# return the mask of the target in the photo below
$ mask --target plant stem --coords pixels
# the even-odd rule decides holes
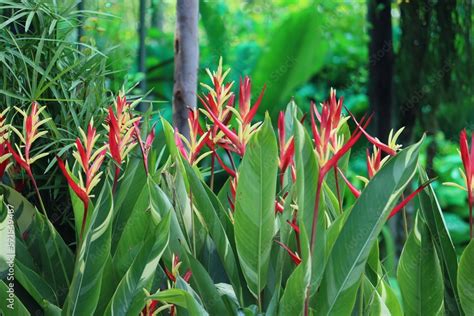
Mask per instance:
[[[474,239],[473,238],[473,205],[474,204],[472,200],[474,199],[470,198],[469,205],[469,215],[470,233],[470,240]]]
[[[317,228],[317,225],[319,213],[319,206],[323,177],[321,177],[321,173],[319,173],[318,178],[316,192],[314,209],[313,214],[311,233],[310,246],[310,253],[312,257],[314,247]]]
[[[337,194],[337,196],[339,207],[339,212],[342,213],[342,201],[340,191],[339,183],[338,179],[337,164],[336,164],[333,169],[334,171],[335,182]]]
[[[403,222],[405,238],[405,242],[408,238],[408,225],[407,214],[406,207],[403,207],[402,211],[403,217]],[[403,192],[402,194],[402,200],[404,200],[405,199],[404,194]]]
[[[196,257],[196,244],[195,225],[194,220],[193,201],[193,195],[191,190],[190,189],[189,197],[190,201],[191,215],[191,222],[192,238],[193,256]]]
[[[226,152],[228,156],[231,163],[231,165],[234,171],[237,171],[235,163],[233,158],[232,155],[229,150],[226,149]]]
[[[324,174],[321,173],[321,168],[318,174],[318,178],[316,192],[314,209],[313,214],[311,234],[310,243],[310,256],[309,260],[311,260],[313,254],[316,234],[318,218],[319,214],[319,208],[320,196],[322,184],[324,178]],[[308,287],[305,302],[305,316],[307,316],[309,312],[310,287],[309,289]]]
[[[215,153],[214,151],[211,155],[211,171],[210,188],[212,192],[214,188],[214,184],[215,168]]]

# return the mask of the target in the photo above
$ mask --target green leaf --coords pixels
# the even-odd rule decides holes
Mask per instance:
[[[133,209],[130,216],[124,224],[123,232],[116,248],[116,251],[113,255],[113,261],[114,271],[119,281],[126,272],[146,242],[147,235],[156,227],[161,215],[158,212],[158,208],[154,200],[154,184],[151,178],[148,178],[146,183]]]
[[[260,110],[262,111],[267,110],[272,111],[272,117],[281,108],[295,90],[301,85],[307,82],[309,78],[317,72],[323,64],[328,45],[322,36],[321,19],[315,6],[311,5],[310,7],[296,12],[291,13],[268,35],[269,42],[265,49],[260,56],[253,74],[255,85],[260,90],[266,82],[267,88]]]
[[[15,218],[16,222],[19,227],[19,232],[25,240],[24,241],[33,260],[39,267],[44,279],[53,289],[59,293],[58,298],[60,304],[63,301],[67,293],[63,289],[68,288],[69,286],[74,264],[74,257],[71,251],[54,227],[52,223],[41,214],[28,200],[15,190],[7,186],[0,185],[0,192],[3,192],[5,201],[12,206],[15,212]]]
[[[147,177],[141,161],[140,159],[135,159],[129,162],[123,174],[122,180],[119,182],[117,190],[114,196],[114,204],[115,212],[113,221],[112,238],[112,253],[115,253],[117,244],[122,234],[127,221],[132,213],[143,190],[146,190]]]
[[[316,310],[318,314],[327,315],[349,315],[355,303],[357,292],[362,275],[365,269],[366,262],[371,250],[387,219],[390,212],[395,205],[403,191],[414,175],[422,139],[418,143],[403,150],[389,160],[369,183],[355,203],[333,247],[328,259],[319,291],[316,296]]]
[[[167,216],[163,218],[156,228],[154,227],[147,232],[149,236],[139,252],[136,256],[132,264],[120,282],[117,289],[110,302],[105,313],[107,315],[137,315],[144,308],[146,296],[143,289],[150,290],[151,283],[155,273],[156,268],[169,240],[170,225],[171,213],[169,212]]]
[[[444,315],[443,293],[444,294],[442,273],[440,264],[427,226],[419,216],[417,216],[413,230],[410,234],[401,254],[397,274],[399,284],[402,295],[404,310],[406,315]]]
[[[315,200],[318,178],[318,165],[310,136],[298,120],[294,117],[295,149],[296,181],[296,199],[298,207],[298,222],[305,226],[305,229],[310,235],[312,228]],[[326,215],[322,197],[320,200],[315,239],[314,251],[311,260],[311,292],[310,294],[313,298],[323,274],[324,266],[326,259],[326,241],[327,237],[326,226]],[[308,260],[309,252],[300,254],[304,260]]]
[[[392,315],[389,309],[380,295],[377,290],[371,282],[366,276],[363,276],[362,285],[363,292],[365,304],[365,311],[364,315],[369,315],[373,316],[378,315],[382,316],[383,315]]]
[[[7,206],[4,202],[3,195],[0,195],[0,260],[0,279],[4,279],[4,278],[8,272],[10,262],[13,262],[15,255],[15,231],[13,215],[9,210]]]
[[[27,309],[20,300],[14,293],[10,293],[10,291],[15,291],[13,286],[11,286],[9,281],[0,280],[0,300],[3,304],[0,304],[0,314],[6,316],[29,316],[30,314]]]
[[[288,279],[286,283],[283,295],[280,301],[280,305],[278,309],[278,315],[284,316],[287,315],[303,315],[304,307],[307,291],[311,281],[311,260],[303,260],[302,263],[297,266]],[[301,241],[302,247],[309,247],[307,233],[303,225],[300,229],[301,235]],[[309,248],[304,251],[309,253]]]
[[[274,209],[278,163],[277,159],[278,153],[275,135],[268,114],[264,123],[259,130],[251,138],[239,169],[239,180],[236,193],[235,214],[235,238],[238,255],[248,287],[254,296],[258,297],[267,282],[267,273],[274,230]]]
[[[214,315],[224,315],[229,313],[225,306],[213,281],[206,270],[199,261],[195,258],[184,248],[181,253],[183,262],[190,268],[193,274],[190,281],[192,286],[199,294],[202,299],[203,304],[210,313]]]
[[[15,267],[15,277],[18,282],[34,299],[39,305],[42,305],[44,300],[57,304],[58,300],[56,294],[53,290],[43,278],[34,271],[21,263],[19,260],[16,260]]]
[[[111,186],[106,182],[97,201],[96,206],[92,211],[90,227],[86,230],[80,245],[75,267],[73,280],[63,309],[66,314],[92,315],[96,308],[99,298],[100,291],[103,272],[106,261],[110,253],[111,241],[111,231],[113,212],[113,206]]]
[[[461,310],[459,303],[459,296],[457,292],[457,281],[458,265],[456,253],[439,203],[432,186],[430,185],[418,194],[418,198],[421,211],[429,229],[434,244],[442,267],[443,273],[445,292],[445,307],[447,312],[451,315],[459,315]],[[418,170],[421,183],[425,182],[429,179],[423,168],[419,165]]]
[[[212,191],[206,190],[205,185],[197,176],[191,166],[187,163],[183,161],[191,191],[193,195],[193,202],[202,217],[206,229],[215,243],[217,252],[232,285],[239,299],[242,300],[242,286],[240,282],[239,270],[233,247],[225,231],[221,221],[218,216],[218,212],[214,207],[218,202]],[[224,222],[228,227],[231,223]]]
[[[470,315],[474,310],[474,264],[474,240],[471,240],[470,242],[463,252],[460,260],[458,278],[457,277],[459,295],[462,308],[466,314],[466,315]]]
[[[159,301],[177,305],[184,308],[188,311],[191,316],[203,316],[208,314],[204,309],[193,297],[193,296],[186,291],[181,289],[167,289],[169,290],[161,291],[148,297],[150,299],[154,299]]]

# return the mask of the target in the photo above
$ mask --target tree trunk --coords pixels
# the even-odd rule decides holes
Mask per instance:
[[[175,57],[174,85],[173,96],[173,117],[174,125],[185,137],[189,137],[189,127],[187,122],[188,116],[188,108],[195,108],[197,99],[197,75],[199,63],[198,28],[199,0],[177,0],[177,15],[175,41],[174,43]]]
[[[368,7],[369,35],[370,36],[369,47],[369,76],[368,95],[370,108],[375,114],[375,134],[384,142],[387,138],[392,125],[393,77],[393,46],[392,33],[391,10],[391,0],[368,0]]]
[[[397,58],[397,72],[398,76],[396,90],[396,96],[399,114],[399,120],[400,124],[406,127],[402,137],[402,142],[407,143],[411,141],[411,137],[425,97],[422,80],[428,56],[431,12],[432,10],[429,0],[421,0],[417,1],[405,2],[400,4],[400,27],[402,34],[400,38],[400,46]]]

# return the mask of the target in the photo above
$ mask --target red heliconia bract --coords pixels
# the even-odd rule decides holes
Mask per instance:
[[[115,113],[112,106],[109,107],[107,119],[109,132],[109,145],[110,153],[116,165],[114,177],[114,183],[113,187],[115,192],[122,163],[128,154],[134,147],[137,144],[134,138],[135,128],[134,129],[135,123],[139,121],[141,117],[134,117],[132,113],[132,105],[127,102],[125,95],[121,92],[117,97],[114,103]]]
[[[471,133],[471,144],[470,149],[468,139],[467,132],[465,129],[460,132],[460,146],[459,150],[464,170],[460,169],[461,174],[465,183],[465,187],[462,186],[456,183],[450,182],[444,183],[447,185],[453,186],[461,189],[467,192],[468,203],[469,209],[469,215],[470,237],[472,239],[474,234],[473,227],[474,225],[473,220],[474,194],[474,132]]]
[[[207,144],[208,140],[208,132],[204,132],[200,124],[199,117],[199,109],[189,109],[189,115],[188,119],[189,129],[189,139],[180,134],[176,128],[175,131],[174,138],[178,149],[182,155],[191,165],[195,165],[199,163],[202,159],[212,153],[209,152],[201,154],[203,147]]]
[[[289,166],[291,170],[291,174],[293,182],[296,180],[295,174],[294,155],[295,154],[294,139],[292,135],[287,141],[286,136],[286,131],[284,117],[284,113],[280,111],[278,122],[278,139],[280,151],[279,163],[280,175],[280,182],[283,186],[284,179],[284,175]]]
[[[142,141],[141,134],[139,126],[139,122],[138,121],[134,123],[134,134],[139,144],[142,155],[145,170],[146,174],[149,174],[148,157],[149,152],[152,146],[153,142],[155,138],[155,133],[156,123],[153,125],[150,131],[145,140],[146,141]]]
[[[39,107],[38,103],[34,102],[33,101],[29,114],[16,107],[15,108],[23,117],[23,128],[22,132],[10,125],[11,130],[17,135],[20,140],[21,145],[19,146],[15,144],[15,149],[7,139],[6,143],[7,147],[15,161],[27,174],[31,181],[38,196],[41,200],[38,187],[35,179],[31,170],[31,165],[36,161],[48,155],[50,153],[45,152],[32,156],[31,150],[34,142],[47,133],[47,131],[41,131],[38,129],[50,119],[48,118],[40,120],[40,115],[46,107]]]
[[[473,214],[472,214],[474,203],[474,131],[471,135],[471,147],[469,151],[469,148],[466,130],[463,130],[460,135],[460,148],[461,156],[464,168],[464,176],[466,184],[466,189],[468,193],[468,197],[470,225],[470,238],[473,239]]]
[[[78,174],[78,178],[77,182],[71,175],[73,173],[69,171],[63,160],[59,157],[57,157],[58,164],[71,188],[81,200],[84,207],[84,211],[81,229],[81,238],[84,231],[85,226],[88,213],[88,209],[90,196],[93,189],[99,182],[102,174],[100,168],[104,160],[106,153],[106,146],[103,146],[94,151],[94,148],[99,136],[96,134],[96,130],[91,122],[87,128],[87,134],[80,129],[83,139],[77,138],[75,142],[76,150],[73,155],[85,176],[85,180],[83,180],[81,173]]]

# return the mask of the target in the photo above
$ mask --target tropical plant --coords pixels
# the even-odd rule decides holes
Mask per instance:
[[[86,129],[60,157],[33,151],[38,141],[46,136],[47,109],[34,102],[28,110],[15,109],[23,118],[23,130],[13,128],[4,111],[0,117],[0,171],[22,168],[35,188],[35,175],[31,166],[43,159],[57,162],[68,184],[74,219],[75,243],[66,244],[41,197],[41,190],[34,190],[35,198],[23,196],[7,183],[1,183],[0,237],[15,231],[14,290],[6,278],[1,281],[1,298],[16,309],[0,306],[5,314],[21,315],[41,309],[45,314],[84,315],[186,313],[193,315],[255,315],[264,313],[270,315],[348,315],[352,313],[381,315],[446,314],[453,315],[468,314],[472,309],[472,242],[466,249],[459,263],[431,183],[418,161],[422,140],[406,148],[396,142],[402,130],[391,134],[386,144],[366,131],[372,116],[365,116],[359,121],[344,108],[343,101],[332,89],[328,100],[319,105],[312,103],[307,116],[292,101],[279,117],[276,137],[270,117],[255,122],[257,110],[265,101],[264,92],[252,103],[251,78],[240,79],[237,95],[221,63],[216,71],[208,71],[212,83],[203,85],[205,92],[200,98],[203,108],[189,111],[190,138],[183,137],[163,118],[162,123],[167,152],[152,146],[155,126],[146,137],[147,121],[138,115],[122,93],[108,109],[108,117],[102,121],[90,121]],[[396,272],[385,263],[387,240],[380,236],[387,220],[404,212],[407,203],[416,203],[416,220],[406,241]],[[365,137],[374,149],[366,153],[368,177],[362,177],[364,186],[359,189],[345,177],[354,145]],[[472,153],[464,132],[460,139],[468,193],[472,195]],[[8,254],[1,255],[1,277],[8,277]],[[223,173],[228,178],[222,186],[215,179]],[[9,220],[10,209],[15,210],[15,221]],[[353,195],[353,199],[344,199],[346,189]],[[403,192],[414,190],[405,197]]]

